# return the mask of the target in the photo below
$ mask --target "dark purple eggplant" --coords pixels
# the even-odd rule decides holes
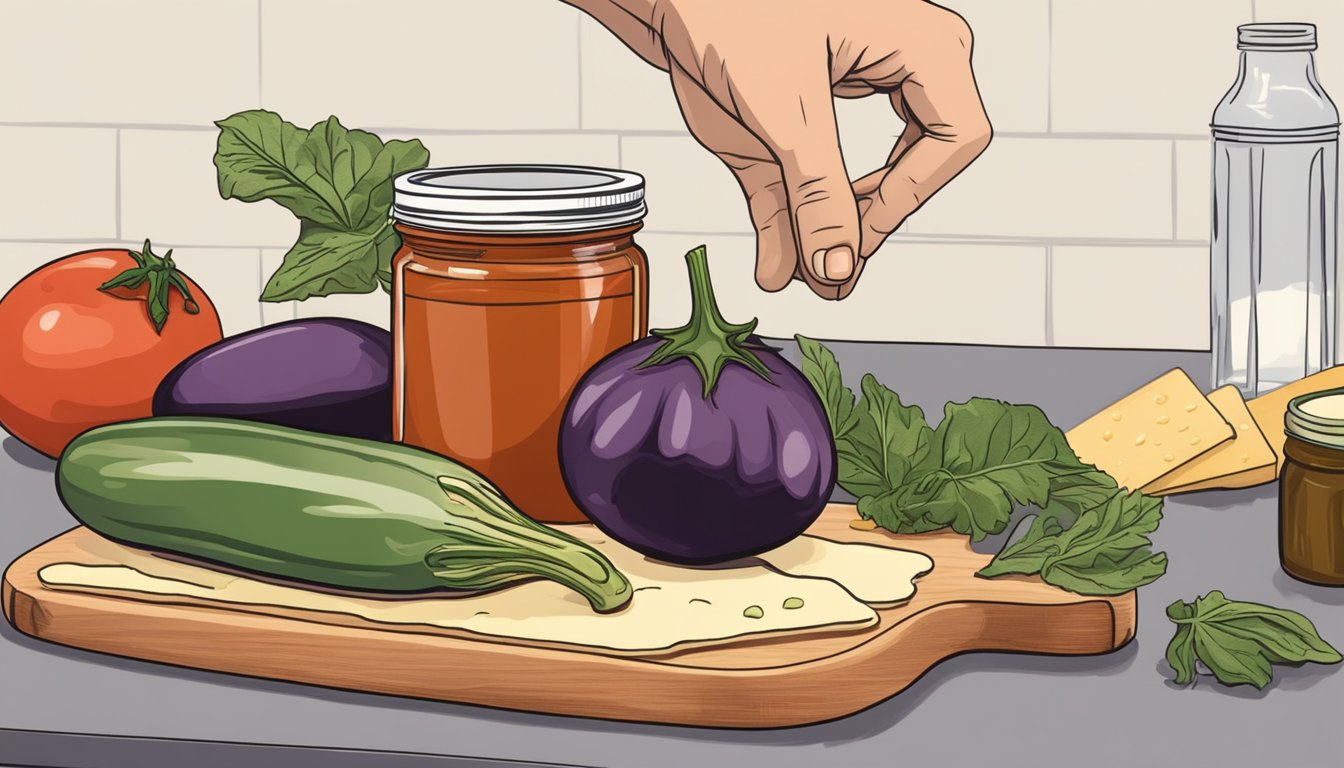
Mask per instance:
[[[822,403],[801,372],[751,334],[757,323],[729,324],[720,314],[713,297],[704,247],[686,254],[691,277],[692,315],[689,324],[631,343],[602,360],[583,377],[568,404],[558,442],[562,474],[573,501],[610,537],[648,556],[679,564],[712,564],[757,554],[784,544],[804,531],[822,512],[836,481],[835,449]]]
[[[389,332],[364,322],[338,318],[315,318],[278,323],[224,339],[184,360],[165,376],[156,391],[152,406],[154,415],[232,417],[336,435],[386,441],[391,439],[391,341]]]

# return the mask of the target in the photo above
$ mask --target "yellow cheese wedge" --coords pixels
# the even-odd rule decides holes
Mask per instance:
[[[1161,478],[1233,437],[1232,428],[1181,369],[1173,369],[1099,412],[1067,433],[1066,438],[1081,460],[1112,476],[1122,488],[1137,490]]]
[[[1155,482],[1143,487],[1144,494],[1161,495],[1217,488],[1237,488],[1265,482],[1274,478],[1275,454],[1251,415],[1239,390],[1233,384],[1220,388],[1209,394],[1207,399],[1234,429],[1234,438],[1179,467]]]
[[[1278,388],[1264,395],[1248,401],[1248,409],[1278,458],[1274,474],[1283,467],[1283,446],[1285,441],[1284,424],[1288,403],[1292,398],[1308,393],[1344,387],[1344,365],[1340,365],[1319,372]]]

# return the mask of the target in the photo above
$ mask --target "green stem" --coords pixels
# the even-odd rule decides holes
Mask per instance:
[[[770,371],[753,351],[748,340],[757,326],[757,319],[741,324],[728,323],[720,313],[713,291],[705,246],[700,246],[686,253],[692,303],[689,322],[677,328],[652,330],[651,334],[665,340],[638,368],[645,368],[684,358],[690,361],[699,372],[704,384],[703,397],[709,398],[725,365],[734,362],[747,366],[767,381],[771,380]]]
[[[126,270],[100,286],[99,290],[107,291],[117,288],[137,289],[143,284],[148,283],[146,302],[148,312],[156,333],[160,333],[169,316],[168,296],[171,288],[175,288],[182,294],[184,310],[189,314],[198,314],[199,306],[192,296],[188,285],[172,259],[171,249],[162,257],[153,254],[149,240],[145,240],[142,252],[128,251],[137,265]]]
[[[559,530],[536,523],[516,510],[490,485],[441,476],[437,481],[448,496],[456,523],[442,531],[445,542],[434,547],[425,556],[425,563],[446,586],[457,589],[488,590],[539,578],[554,581],[572,589],[587,599],[595,611],[605,613],[620,609],[630,601],[633,593],[628,581],[605,556],[588,544]]]

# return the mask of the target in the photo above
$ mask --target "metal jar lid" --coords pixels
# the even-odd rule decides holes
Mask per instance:
[[[426,169],[403,173],[395,178],[392,217],[398,222],[428,230],[486,233],[571,232],[599,230],[639,222],[646,214],[643,176],[627,171],[581,166],[553,165],[480,165]]]
[[[1344,449],[1344,387],[1297,396],[1290,400],[1285,418],[1285,430],[1287,434],[1298,439],[1328,447]]]

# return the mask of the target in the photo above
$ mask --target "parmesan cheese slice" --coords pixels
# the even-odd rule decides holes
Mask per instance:
[[[440,594],[387,597],[332,590],[305,589],[291,582],[270,581],[158,556],[102,539],[91,539],[85,560],[47,565],[37,574],[46,588],[162,603],[204,602],[253,613],[287,616],[301,610],[317,621],[418,631],[432,628],[456,634],[580,647],[615,655],[650,655],[783,634],[803,636],[853,631],[873,626],[879,620],[873,608],[850,594],[873,592],[884,598],[914,594],[913,580],[933,567],[932,561],[922,554],[882,547],[862,553],[860,569],[829,561],[847,555],[849,546],[812,538],[791,550],[798,562],[781,553],[777,571],[756,563],[739,567],[687,568],[656,562],[610,540],[590,525],[565,529],[601,550],[630,581],[635,593],[629,606],[612,614],[595,614],[581,596],[556,583],[538,580],[487,594]],[[848,581],[849,589],[832,579],[806,576],[825,572]],[[799,577],[781,571],[795,567],[806,573]],[[859,582],[878,578],[881,583],[867,587]]]
[[[1232,428],[1181,369],[1173,369],[1091,417],[1067,433],[1065,437],[1081,460],[1112,476],[1122,488],[1137,490],[1150,484],[1233,437]]]
[[[782,546],[756,557],[772,568],[790,576],[825,579],[835,582],[859,600],[870,605],[891,605],[906,601],[914,594],[914,582],[903,578],[891,579],[890,574],[915,572],[918,577],[932,570],[934,562],[926,556],[875,545],[858,543],[840,543],[810,536],[801,536]]]
[[[1234,439],[1224,443],[1174,470],[1159,480],[1144,487],[1143,493],[1162,495],[1217,488],[1247,487],[1245,483],[1253,484],[1265,477],[1272,481],[1274,474],[1275,454],[1250,413],[1238,388],[1232,384],[1220,388],[1209,394],[1208,400],[1234,429]]]

